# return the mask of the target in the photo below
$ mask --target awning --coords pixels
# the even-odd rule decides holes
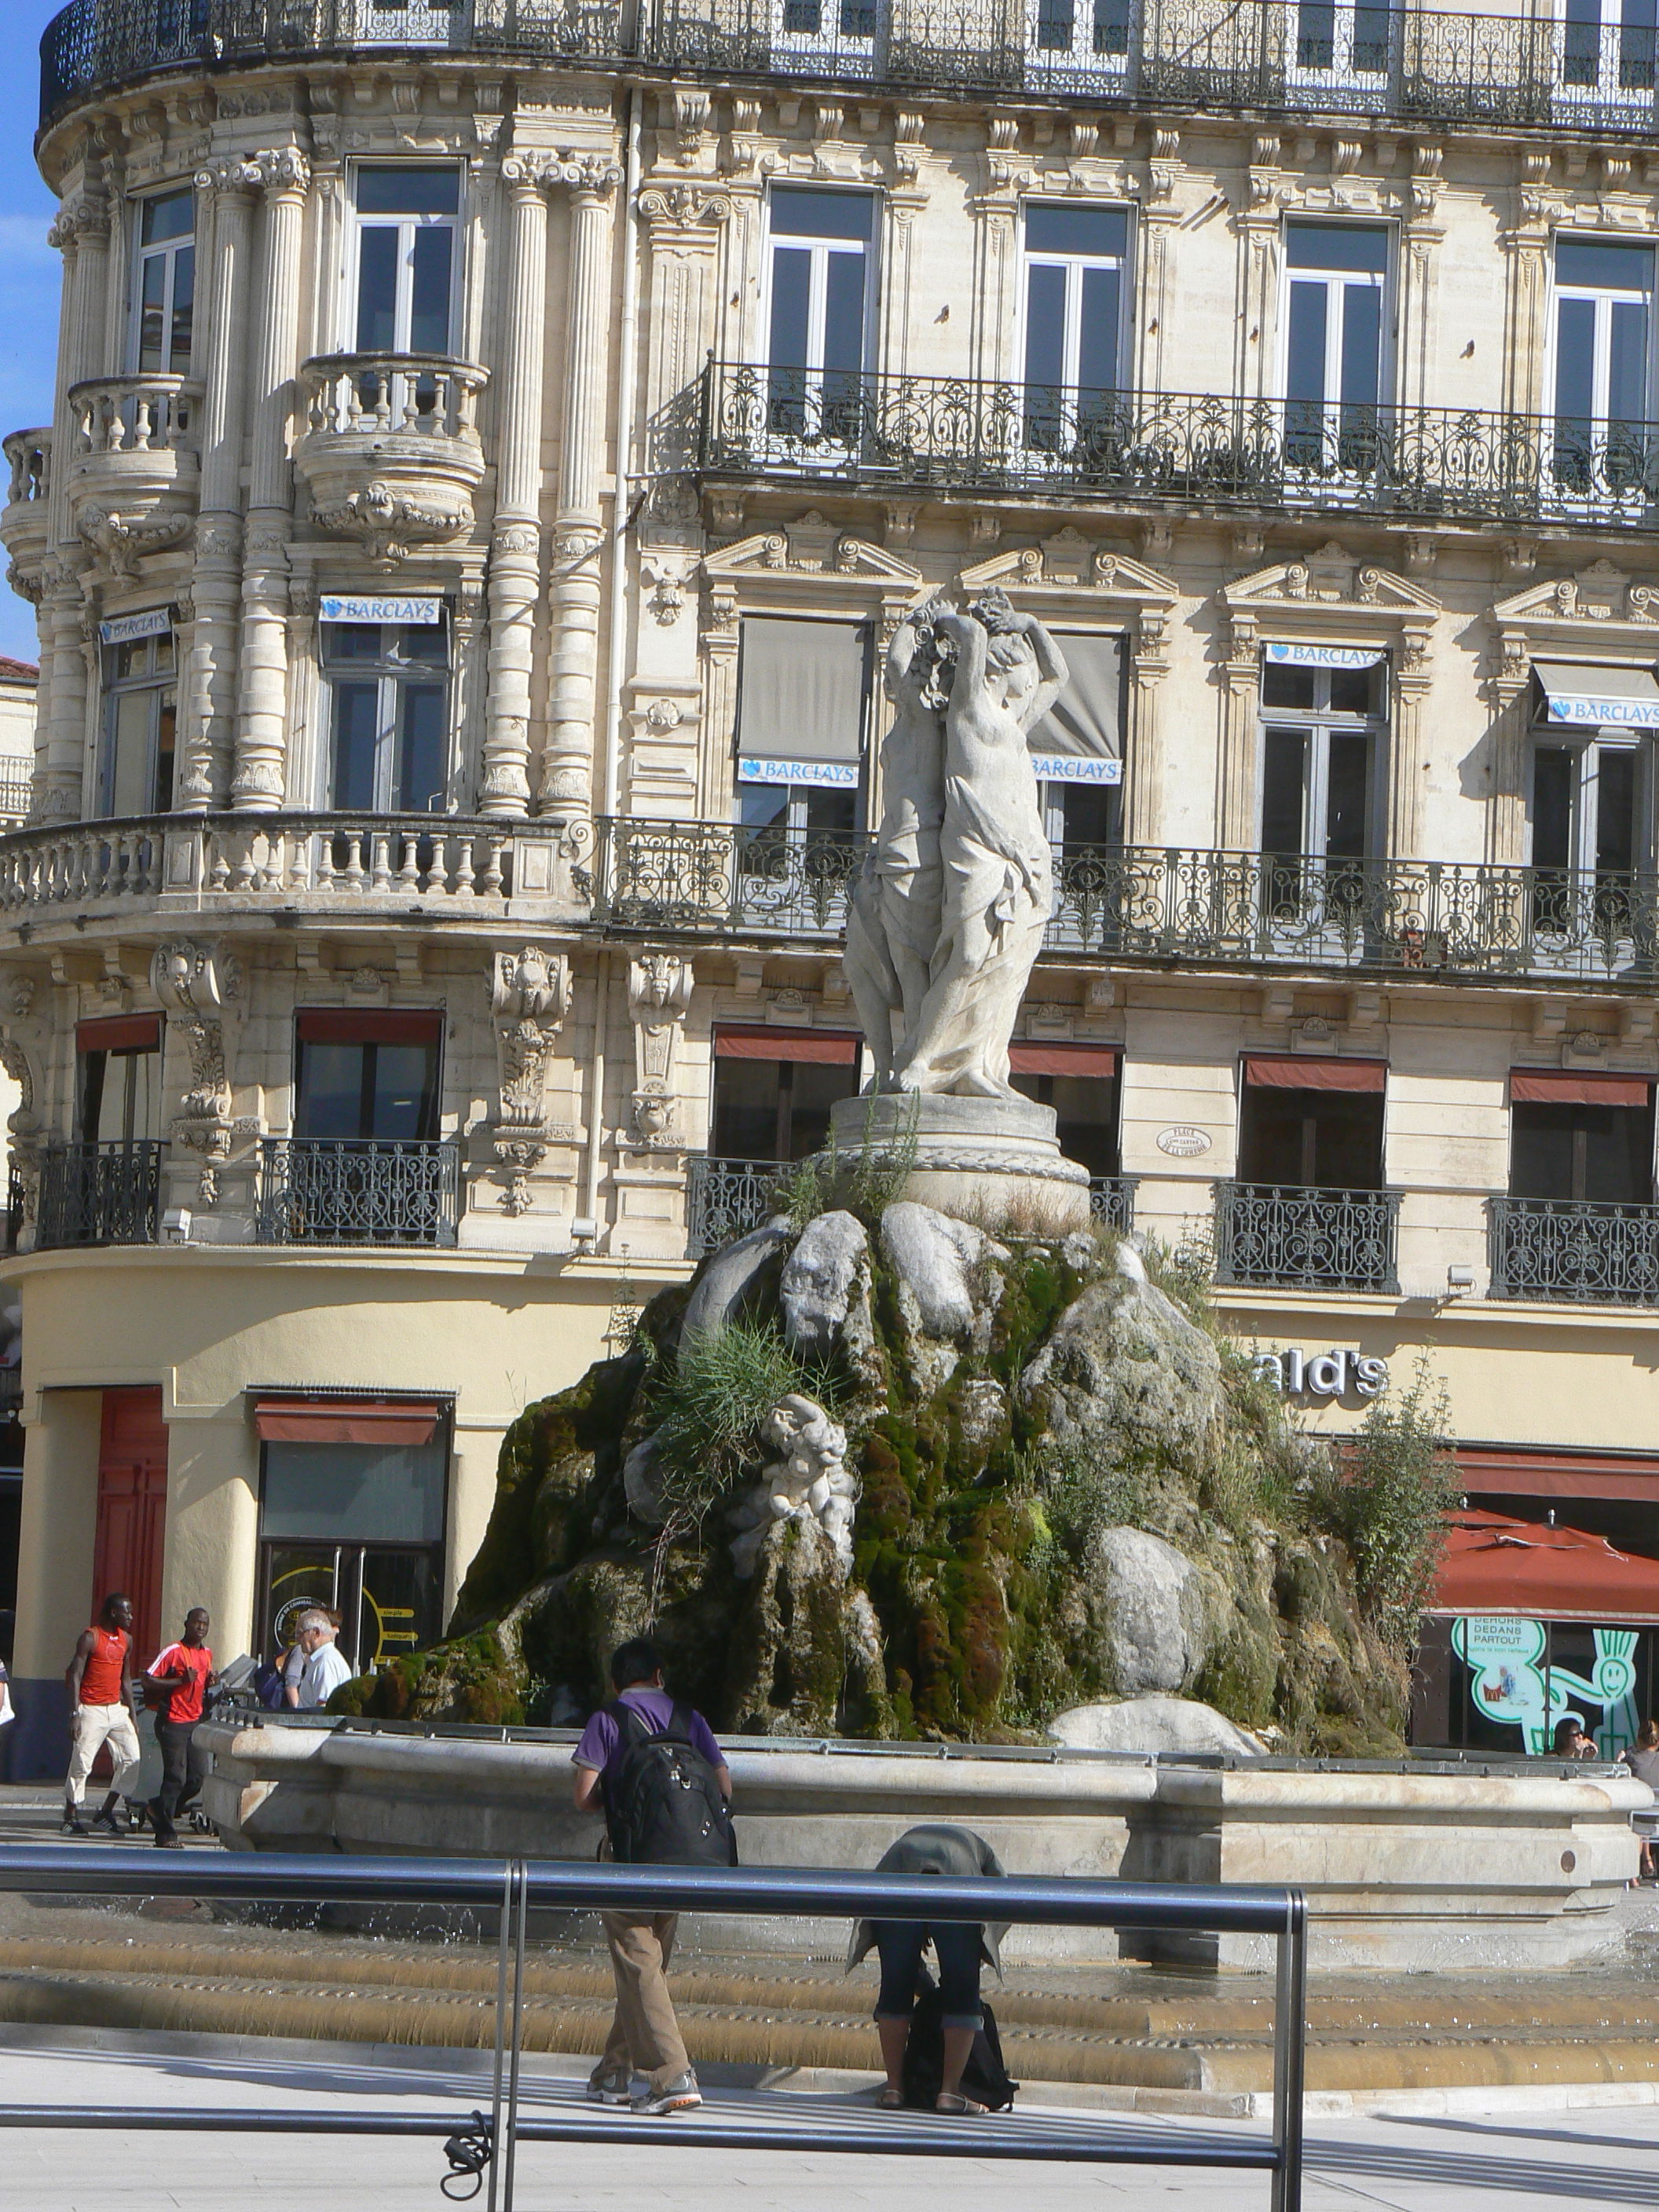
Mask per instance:
[[[381,1010],[301,1009],[295,1015],[298,1040],[306,1043],[398,1044],[434,1045],[441,1041],[445,1017],[440,1010]]]
[[[76,1028],[76,1048],[78,1054],[99,1051],[157,1051],[161,1049],[162,1018],[159,1012],[88,1018],[77,1022]]]
[[[1615,726],[1659,727],[1659,685],[1650,667],[1603,666],[1537,661],[1534,666],[1547,702],[1551,723],[1586,727]]]
[[[1123,639],[1117,634],[1055,633],[1055,641],[1066,664],[1068,680],[1055,703],[1029,732],[1028,745],[1038,777],[1042,781],[1115,785],[1121,782],[1121,670]]]
[[[1322,643],[1272,641],[1264,647],[1267,664],[1328,670],[1366,670],[1381,663],[1386,659],[1386,648],[1382,646],[1350,646]]]
[[[1567,1527],[1550,1527],[1475,1510],[1453,1515],[1430,1609],[1442,1614],[1495,1613],[1537,1619],[1636,1623],[1659,1620],[1659,1560],[1622,1553],[1601,1537]]]
[[[1387,1063],[1371,1060],[1246,1054],[1244,1060],[1245,1081],[1251,1086],[1303,1090],[1380,1092],[1385,1090]]]
[[[1638,1499],[1659,1506],[1659,1456],[1632,1453],[1613,1454],[1555,1448],[1458,1444],[1454,1454],[1466,1492],[1522,1497],[1578,1497],[1607,1499]]]
[[[798,1030],[758,1025],[741,1025],[717,1028],[714,1033],[715,1058],[856,1065],[862,1040],[859,1034]]]
[[[1652,1081],[1645,1077],[1601,1073],[1514,1068],[1510,1073],[1510,1103],[1562,1103],[1644,1108],[1649,1103]]]
[[[749,773],[763,762],[773,766],[836,763],[855,773],[863,746],[871,635],[866,623],[756,616],[742,619],[738,690],[738,748],[742,781],[795,781]]]
[[[444,1408],[437,1401],[396,1401],[373,1398],[327,1400],[270,1396],[256,1400],[254,1413],[256,1430],[262,1441],[312,1444],[366,1444],[389,1447],[424,1445],[431,1441]]]
[[[1009,1046],[1011,1072],[1017,1074],[1109,1078],[1116,1073],[1118,1054],[1114,1048],[1092,1044],[1015,1042]]]

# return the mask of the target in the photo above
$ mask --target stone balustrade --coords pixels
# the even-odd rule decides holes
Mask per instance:
[[[13,507],[44,507],[49,495],[52,440],[50,428],[16,430],[0,441],[9,472],[8,506]]]
[[[488,369],[440,356],[379,351],[319,356],[304,364],[300,374],[307,428],[295,451],[295,466],[311,495],[311,520],[330,535],[355,538],[376,562],[396,562],[416,548],[448,543],[471,532],[473,517],[471,496],[484,475],[485,459],[477,426],[477,399],[489,380]]]
[[[532,912],[545,919],[580,917],[570,883],[578,842],[555,823],[514,824],[453,817],[275,814],[258,817],[174,816],[37,828],[0,838],[0,911],[83,915],[152,905],[161,910],[239,906],[435,911]]]
[[[72,387],[69,398],[76,434],[76,451],[82,455],[148,454],[160,450],[195,452],[199,438],[198,421],[204,386],[196,380],[165,375],[131,375],[86,380]]]
[[[380,435],[408,431],[432,438],[475,438],[477,398],[489,380],[487,369],[435,356],[378,352],[316,357],[306,364],[301,374],[309,431],[338,434],[366,433]]]

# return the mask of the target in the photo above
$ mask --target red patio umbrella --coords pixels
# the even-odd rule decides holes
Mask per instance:
[[[1622,1553],[1601,1536],[1565,1526],[1547,1526],[1482,1511],[1465,1510],[1449,1516],[1449,1531],[1430,1611],[1445,1614],[1499,1613],[1538,1619],[1659,1625],[1659,1560]]]

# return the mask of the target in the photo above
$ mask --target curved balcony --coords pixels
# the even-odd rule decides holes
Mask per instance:
[[[37,588],[48,541],[48,504],[51,489],[52,438],[49,428],[15,431],[0,442],[9,473],[7,504],[0,513],[0,541],[5,546],[20,584]]]
[[[643,0],[636,18],[617,0],[283,0],[279,7],[235,0],[75,0],[49,24],[42,40],[41,122],[47,126],[78,102],[160,73],[361,56],[367,48],[463,53],[532,63],[639,60],[668,72],[825,82],[903,91],[1077,100],[1094,105],[1372,118],[1420,127],[1462,123],[1491,128],[1559,127],[1613,137],[1650,136],[1656,123],[1656,33],[1650,22],[1607,9],[1590,21],[1555,21],[1556,10],[1476,14],[1325,0],[1033,0],[1014,8],[1003,0]]]
[[[476,422],[477,398],[489,380],[487,368],[432,354],[367,352],[315,357],[300,373],[307,427],[295,451],[295,465],[311,496],[313,522],[330,534],[356,539],[372,562],[389,567],[416,548],[447,544],[471,532],[473,521],[472,495],[483,477],[485,463]]]
[[[1577,530],[1659,531],[1659,423],[1606,422],[1472,410],[1332,404],[1213,394],[1072,391],[962,378],[845,374],[829,375],[712,362],[704,374],[699,465],[709,475],[824,487],[1111,504],[1126,509],[1304,514],[1408,524],[1553,525]]]
[[[76,527],[82,538],[104,554],[118,574],[133,574],[139,557],[179,544],[191,532],[198,497],[201,384],[173,376],[136,374],[88,380],[72,386],[68,397],[75,433],[68,489]]]
[[[289,813],[263,816],[167,816],[35,828],[0,836],[0,916],[40,929],[58,918],[70,929],[90,919],[185,912],[463,915],[573,918],[578,908],[570,886],[573,834],[549,822],[518,823],[453,817]]]

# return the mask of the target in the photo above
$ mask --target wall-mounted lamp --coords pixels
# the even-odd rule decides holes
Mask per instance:
[[[1474,1267],[1467,1264],[1454,1264],[1448,1267],[1447,1273],[1448,1296],[1457,1297],[1472,1292],[1475,1283]]]
[[[584,1252],[589,1251],[596,1243],[599,1231],[599,1224],[592,1217],[578,1217],[572,1219],[570,1229],[572,1243]]]

